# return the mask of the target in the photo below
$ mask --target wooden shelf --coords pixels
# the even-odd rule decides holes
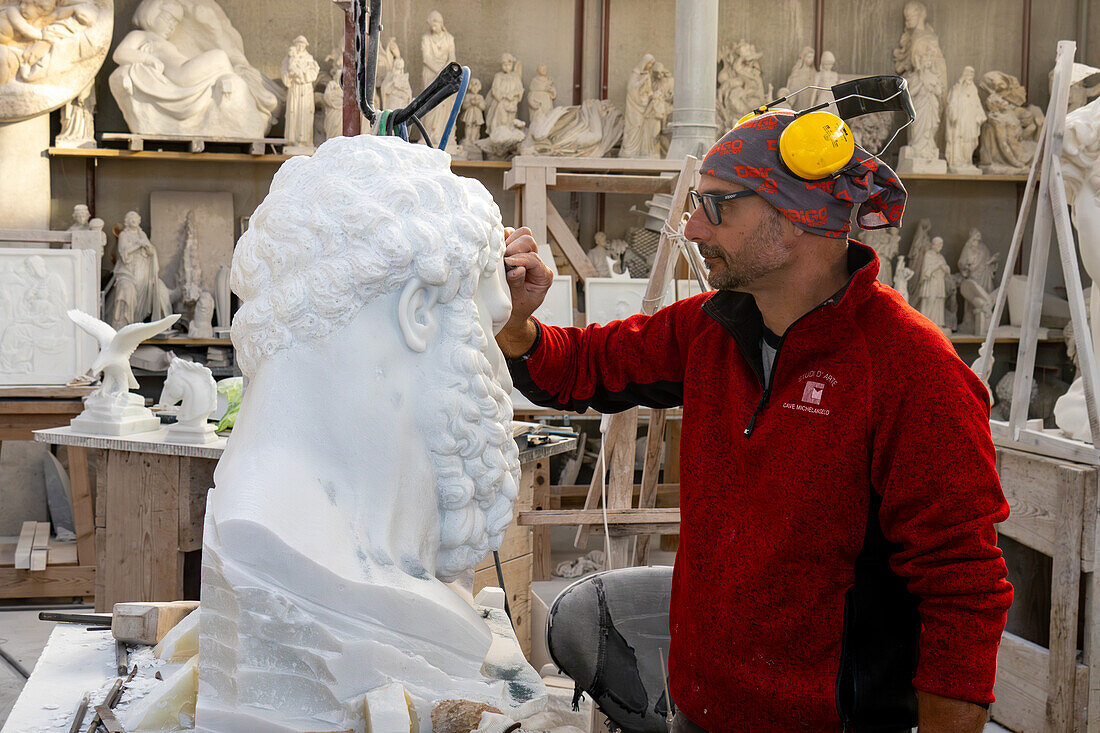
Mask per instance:
[[[985,340],[985,336],[950,334],[949,338],[953,344],[982,344]],[[1020,338],[1014,337],[999,337],[994,339],[994,343],[1018,343]],[[1039,343],[1062,343],[1064,338],[1058,337],[1051,337],[1038,339]]]
[[[253,163],[280,164],[293,156],[278,154],[253,155],[245,153],[225,153],[211,152],[195,153],[175,151],[135,151],[116,149],[92,148],[74,149],[50,147],[47,152],[50,157],[62,158],[152,160],[198,162]],[[467,161],[453,160],[451,168],[477,168],[506,170],[511,168],[511,161]]]
[[[232,339],[218,339],[214,338],[204,339],[181,337],[169,337],[167,338],[155,338],[144,340],[141,344],[156,345],[200,346],[214,346],[233,347]]]
[[[914,180],[931,181],[952,181],[975,182],[1005,182],[1018,183],[1027,181],[1028,175],[978,175],[956,174],[898,174],[903,183]]]

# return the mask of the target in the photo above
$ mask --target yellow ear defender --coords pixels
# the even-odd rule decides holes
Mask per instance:
[[[753,110],[741,118],[734,128],[758,116],[772,112],[792,112],[796,118],[782,132],[779,139],[780,160],[791,173],[804,180],[821,180],[835,175],[849,164],[855,152],[855,143],[853,134],[843,119],[833,113],[818,109],[797,113],[784,109],[765,106]]]

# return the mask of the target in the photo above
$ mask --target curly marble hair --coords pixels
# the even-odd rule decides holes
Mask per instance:
[[[324,337],[350,322],[363,304],[380,295],[395,292],[414,276],[440,289],[440,303],[447,303],[461,292],[471,298],[488,263],[503,253],[503,230],[496,205],[480,182],[456,176],[449,170],[449,156],[440,151],[408,144],[398,138],[365,135],[329,139],[310,157],[295,157],[284,163],[275,176],[267,196],[256,209],[234,252],[230,285],[242,302],[231,329],[242,373],[252,376],[264,359],[295,343]]]
[[[1067,189],[1067,197],[1071,206],[1081,189],[1090,183],[1096,190],[1100,190],[1100,98],[1071,112],[1067,116],[1062,160],[1064,181]]]

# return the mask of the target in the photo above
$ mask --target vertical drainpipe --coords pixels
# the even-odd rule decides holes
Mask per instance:
[[[685,155],[701,156],[713,143],[716,137],[716,92],[718,21],[718,0],[677,0],[676,7],[674,78],[675,82],[674,107],[670,124],[672,134],[667,159],[682,160]],[[648,211],[645,228],[659,232],[667,218],[672,198],[667,194],[657,194],[647,203]]]

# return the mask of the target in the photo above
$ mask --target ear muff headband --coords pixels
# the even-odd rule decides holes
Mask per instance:
[[[850,163],[855,151],[854,136],[844,120],[832,113],[818,109],[795,113],[795,119],[781,132],[779,140],[779,156],[782,163],[793,175],[805,180],[822,180],[836,175]],[[770,109],[765,106],[752,111],[739,120],[734,129],[746,122],[764,114],[791,112],[783,109]]]

